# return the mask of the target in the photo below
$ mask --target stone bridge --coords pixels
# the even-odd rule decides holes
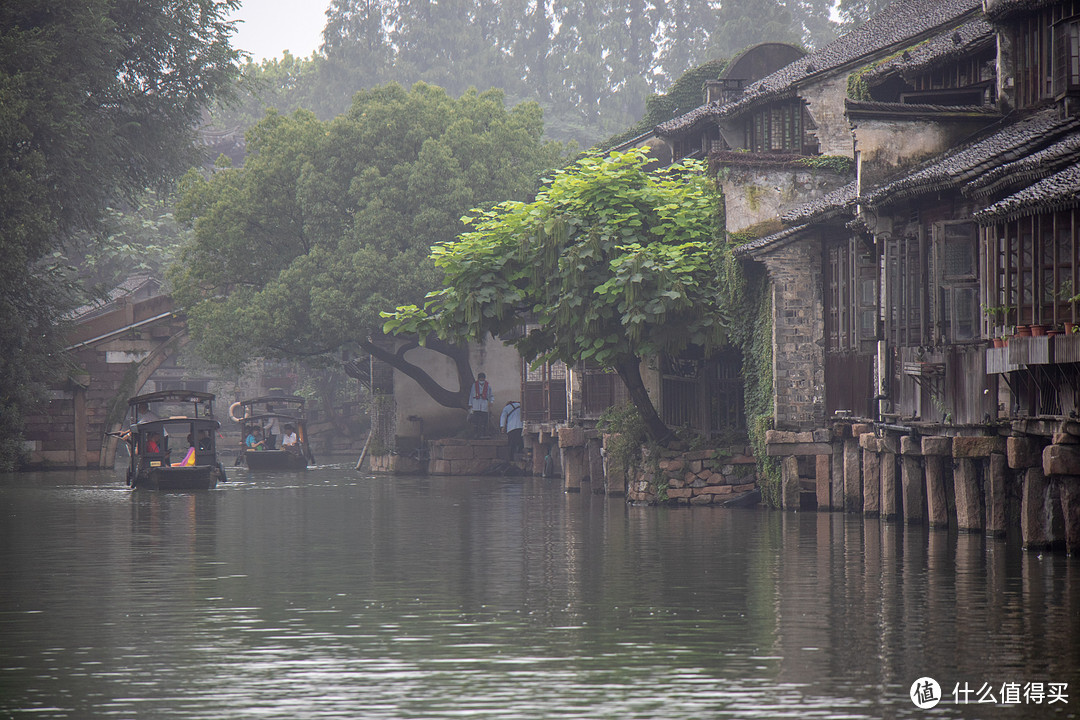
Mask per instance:
[[[64,377],[51,385],[49,401],[41,414],[28,417],[25,434],[30,465],[36,468],[107,468],[113,466],[118,438],[109,434],[120,429],[126,413],[128,398],[137,394],[158,367],[188,342],[188,336],[184,319],[177,316],[172,297],[163,293],[142,298],[137,292],[113,300],[78,319],[68,336],[68,367]]]

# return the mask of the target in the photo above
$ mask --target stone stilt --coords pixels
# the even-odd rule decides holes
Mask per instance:
[[[949,518],[944,470],[945,466],[945,458],[935,455],[924,457],[927,498],[927,512],[929,526],[936,528],[948,528]]]
[[[793,456],[786,456],[781,459],[782,503],[784,510],[799,510],[801,489],[799,482],[798,457]]]
[[[957,523],[960,531],[983,531],[985,527],[985,509],[982,485],[979,480],[975,459],[969,458],[957,458],[954,473],[954,482],[956,501]]]
[[[857,438],[845,438],[843,443],[844,461],[844,510],[850,513],[861,512],[863,495],[862,488],[863,482],[861,464],[861,452]]]
[[[925,474],[927,495],[927,507],[928,521],[931,527],[942,528],[947,528],[949,523],[949,517],[946,487],[946,457],[951,457],[951,438],[942,436],[932,437],[921,438],[921,448],[924,459]]]
[[[1080,476],[1064,475],[1058,477],[1060,489],[1060,498],[1064,521],[1064,533],[1068,552],[1072,554],[1080,551]]]
[[[921,459],[921,444],[918,438],[906,436],[901,439],[901,462],[903,514],[905,523],[912,524],[920,524],[924,521],[923,508],[923,495],[924,477]]]
[[[987,506],[986,511],[986,533],[996,537],[1004,537],[1006,533],[1007,513],[1006,505],[1007,499],[1006,484],[1010,475],[1006,455],[999,453],[994,453],[990,456],[989,469],[989,487],[986,493]]]
[[[599,438],[589,438],[586,444],[586,457],[588,478],[591,482],[591,488],[594,493],[603,494],[606,492],[606,483],[604,470],[603,457],[601,450],[601,442]]]
[[[1039,551],[1050,548],[1050,534],[1048,504],[1048,484],[1041,467],[1031,467],[1025,472],[1023,480],[1021,508],[1021,528],[1024,549]]]
[[[897,468],[896,455],[887,451],[882,453],[880,466],[881,478],[881,517],[886,520],[895,520],[899,515],[897,505],[897,481],[896,472]]]
[[[863,511],[865,515],[873,517],[879,515],[881,511],[881,456],[878,451],[877,438],[872,434],[865,434],[860,437],[860,443],[863,448]]]
[[[564,490],[571,492],[577,492],[581,490],[581,484],[588,471],[584,446],[573,446],[561,448],[564,479]]]
[[[830,505],[830,509],[835,510],[842,511],[844,507],[844,462],[843,441],[838,439],[832,443],[833,453],[831,456],[832,464],[831,500]]]
[[[817,506],[819,511],[827,511],[832,509],[831,502],[831,478],[832,458],[828,455],[818,455],[816,458],[815,468],[816,474],[816,486]]]

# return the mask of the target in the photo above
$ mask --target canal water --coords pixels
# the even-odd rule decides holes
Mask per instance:
[[[558,481],[514,478],[370,477],[341,462],[300,473],[253,475],[234,468],[229,482],[208,493],[129,492],[112,472],[0,475],[0,718],[512,718],[1048,718],[1080,716],[1080,560],[1057,554],[1026,554],[1010,543],[830,514],[737,509],[629,507],[618,499],[562,492]],[[932,678],[941,688],[937,707],[923,711],[912,700],[929,701],[934,687],[920,678]]]

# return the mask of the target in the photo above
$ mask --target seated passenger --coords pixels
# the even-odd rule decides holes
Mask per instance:
[[[298,440],[295,427],[291,424],[286,424],[284,428],[284,433],[281,443],[282,449],[299,453]]]
[[[265,446],[261,437],[262,433],[261,429],[257,427],[253,427],[249,429],[248,434],[245,439],[245,445],[247,450],[264,450]]]
[[[159,453],[163,452],[161,448],[160,437],[159,433],[155,432],[148,433],[145,449],[145,452],[150,453]]]

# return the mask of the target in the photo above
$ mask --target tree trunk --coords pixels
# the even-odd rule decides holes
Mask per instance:
[[[658,413],[646,389],[640,373],[640,358],[634,357],[625,361],[621,361],[615,364],[615,370],[625,384],[631,399],[643,419],[649,439],[658,443],[664,443],[673,435]]]
[[[387,363],[417,382],[426,393],[439,404],[445,407],[459,409],[468,408],[468,395],[474,381],[469,355],[469,348],[465,345],[448,343],[433,336],[427,338],[425,348],[449,357],[454,362],[458,378],[458,390],[451,390],[443,387],[422,368],[407,361],[404,355],[410,350],[420,347],[418,339],[413,339],[393,351],[382,347],[370,337],[360,340],[359,345],[374,357]]]

